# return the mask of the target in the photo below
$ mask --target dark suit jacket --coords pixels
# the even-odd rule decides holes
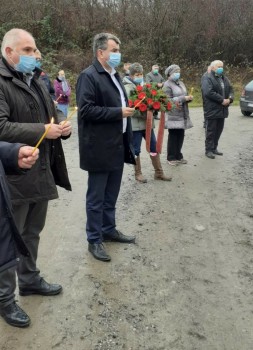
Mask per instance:
[[[108,74],[96,58],[92,65],[83,71],[80,75],[77,82],[76,91],[78,110],[78,125],[79,141],[80,167],[84,170],[92,172],[98,172],[118,170],[123,166],[124,162],[135,164],[132,142],[132,131],[130,118],[127,118],[127,129],[123,136],[122,104],[120,94],[109,73]],[[125,96],[126,104],[128,100],[125,90],[118,73],[115,76],[121,86]]]

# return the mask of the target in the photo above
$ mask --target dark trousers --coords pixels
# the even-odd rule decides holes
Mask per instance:
[[[123,171],[123,166],[121,169],[108,172],[88,172],[88,187],[86,197],[86,210],[87,220],[86,224],[87,240],[91,243],[101,243],[103,240],[103,236],[114,231],[116,227],[115,217],[116,209],[116,203],[120,189],[121,182]]]
[[[185,131],[184,129],[168,129],[168,133],[167,152],[167,160],[170,161],[175,160],[179,160],[183,159],[183,155],[181,152],[182,146],[183,146]]]
[[[216,150],[218,146],[218,142],[222,133],[224,126],[225,119],[223,118],[217,118],[215,119],[207,119],[206,122],[206,134],[205,147],[206,153],[208,152],[212,152]]]
[[[17,267],[18,282],[20,287],[36,284],[40,278],[40,272],[36,265],[40,235],[40,234],[44,227],[47,213],[48,201],[44,201],[37,203],[14,206],[14,215],[17,226],[30,252],[30,257],[26,257],[20,256],[20,260]],[[16,278],[16,268],[14,267],[0,273],[0,307],[7,306],[15,300]]]

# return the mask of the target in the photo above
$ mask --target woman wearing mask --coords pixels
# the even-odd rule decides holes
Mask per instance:
[[[142,183],[146,183],[147,179],[142,175],[140,158],[142,138],[146,139],[146,122],[147,112],[141,112],[137,109],[131,118],[133,134],[133,141],[136,160],[135,171],[135,179]],[[135,89],[137,85],[143,85],[143,67],[138,63],[133,63],[129,68],[129,77],[124,77],[123,81],[128,97],[130,96],[130,92]],[[171,181],[172,178],[165,176],[162,168],[159,155],[156,151],[156,139],[155,135],[153,128],[151,133],[150,148],[150,156],[155,172],[154,179],[158,180]],[[153,123],[153,127],[154,129],[154,121]]]
[[[175,104],[177,107],[166,113],[166,119],[165,126],[168,130],[167,157],[168,163],[173,166],[181,164],[186,164],[187,162],[183,157],[181,150],[184,142],[185,129],[191,128],[193,126],[191,121],[189,117],[188,103],[193,100],[193,96],[187,94],[186,88],[184,84],[180,79],[180,68],[177,64],[172,64],[165,70],[165,74],[168,79],[164,84],[163,90],[167,95]]]
[[[70,86],[65,77],[65,73],[64,70],[60,70],[58,74],[58,76],[54,81],[54,85],[56,100],[58,103],[57,108],[61,110],[64,114],[66,118],[68,114],[68,106],[69,108],[71,90]]]

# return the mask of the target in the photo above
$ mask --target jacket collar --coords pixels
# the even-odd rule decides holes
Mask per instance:
[[[107,72],[105,70],[101,64],[98,60],[97,58],[94,58],[93,62],[92,62],[96,69],[99,73],[102,73]]]
[[[23,73],[19,72],[16,71],[13,67],[8,64],[7,60],[3,57],[0,61],[0,75],[4,76],[5,77],[12,78],[14,77],[18,79],[23,80]]]
[[[94,59],[92,63],[98,72],[99,73],[106,73],[110,74],[111,73],[107,72],[98,60],[99,59],[95,58]],[[116,78],[118,76],[118,72],[116,71],[115,70],[115,74]]]
[[[7,60],[3,57],[2,58],[0,61],[0,75],[1,75],[8,78],[15,79],[13,80],[17,79],[23,82],[25,82],[25,78],[23,73],[16,71],[13,67],[8,64]],[[41,70],[39,68],[35,68],[35,73],[34,71],[33,77],[37,79],[40,75],[41,74]]]

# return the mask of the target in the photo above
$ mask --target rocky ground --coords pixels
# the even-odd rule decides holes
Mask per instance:
[[[18,302],[30,315],[33,324],[27,329],[14,329],[0,320],[0,350],[52,350],[240,350],[252,350],[253,346],[253,240],[252,235],[253,213],[252,199],[253,119],[242,117],[238,107],[231,107],[219,147],[225,156],[211,160],[204,157],[204,130],[202,126],[202,112],[201,108],[191,109],[191,116],[195,127],[187,131],[184,146],[184,156],[190,163],[173,168],[167,164],[165,155],[167,132],[164,140],[164,149],[161,159],[166,173],[173,175],[173,182],[167,183],[153,180],[153,172],[149,158],[143,149],[143,171],[148,179],[148,184],[140,184],[135,182],[131,165],[125,168],[117,215],[118,228],[127,234],[134,234],[138,237],[136,245],[105,244],[112,259],[110,263],[97,262],[88,252],[85,234],[85,198],[87,174],[79,169],[77,137],[76,126],[70,140],[63,142],[73,188],[72,193],[59,189],[60,199],[50,203],[47,223],[42,235],[38,262],[43,275],[48,281],[61,283],[65,289],[61,296],[47,298],[38,296],[17,297]]]

